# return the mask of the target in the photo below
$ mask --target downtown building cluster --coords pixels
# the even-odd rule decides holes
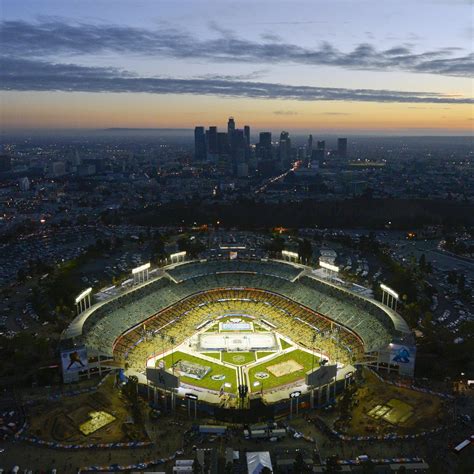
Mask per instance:
[[[217,126],[210,126],[207,131],[202,125],[194,128],[194,142],[195,146],[194,159],[199,162],[209,162],[220,165],[237,177],[246,177],[256,172],[263,176],[269,177],[291,168],[295,162],[299,162],[299,173],[309,175],[316,174],[320,163],[324,161],[328,154],[344,159],[347,158],[347,138],[339,138],[337,142],[337,150],[328,151],[324,140],[317,141],[313,148],[313,136],[309,135],[306,146],[293,147],[289,132],[282,131],[277,142],[273,141],[271,131],[259,132],[259,141],[255,144],[251,144],[250,135],[250,126],[245,125],[243,129],[237,129],[234,118],[230,116],[227,126],[227,132],[219,132]]]

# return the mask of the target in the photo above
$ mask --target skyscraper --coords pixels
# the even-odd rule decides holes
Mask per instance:
[[[247,156],[246,152],[247,146],[245,137],[243,129],[237,129],[233,131],[231,142],[231,147],[232,161],[234,172],[235,173],[237,172],[237,168],[239,163],[245,163]]]
[[[261,132],[259,135],[259,143],[262,147],[267,148],[271,148],[272,144],[272,136],[271,132]]]
[[[325,142],[326,141],[322,140],[321,141],[317,141],[317,145],[316,149],[312,153],[312,161],[323,161],[325,157]]]
[[[217,154],[218,150],[218,139],[217,134],[218,134],[216,126],[211,126],[207,132],[206,130],[206,133],[207,153],[213,155]]]
[[[201,126],[196,126],[194,133],[194,143],[195,147],[194,158],[198,161],[202,161],[206,159],[206,139],[204,129],[205,128]]]
[[[251,153],[250,152],[250,126],[246,125],[244,127],[245,148],[245,158],[247,162],[248,162]]]
[[[235,122],[233,117],[230,117],[228,120],[228,128],[229,140],[230,138],[230,137],[233,133],[235,130]]]
[[[290,167],[291,163],[291,140],[288,132],[282,131],[280,135],[279,150],[280,161],[280,165],[281,169],[286,169]]]
[[[259,161],[272,160],[272,136],[271,132],[261,132],[259,135],[259,141],[256,146],[256,155]]]
[[[246,125],[244,127],[244,134],[247,146],[250,146],[250,126]]]
[[[347,138],[338,138],[337,143],[337,150],[338,156],[342,158],[346,158],[347,156]]]

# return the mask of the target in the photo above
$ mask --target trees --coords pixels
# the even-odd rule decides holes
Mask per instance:
[[[265,244],[265,249],[270,252],[273,253],[281,253],[283,249],[284,251],[285,245],[285,240],[281,236],[275,235],[270,242]]]
[[[296,454],[295,460],[293,466],[293,471],[296,473],[306,473],[311,472],[310,470],[304,461],[303,452],[299,449]]]
[[[341,467],[338,462],[338,456],[336,455],[331,455],[333,456],[329,456],[326,460],[326,472],[329,473],[336,473],[340,471]]]
[[[193,473],[194,474],[202,474],[203,470],[201,465],[198,460],[196,455],[196,457],[194,459],[192,467]]]
[[[298,254],[302,262],[306,264],[307,263],[311,260],[312,254],[312,247],[311,242],[307,239],[303,239],[303,240],[299,242]]]

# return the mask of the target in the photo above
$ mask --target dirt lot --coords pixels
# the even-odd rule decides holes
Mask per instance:
[[[349,435],[379,435],[388,433],[411,434],[429,430],[443,425],[447,422],[450,410],[450,403],[440,397],[404,388],[401,388],[379,381],[371,372],[365,371],[366,383],[356,391],[352,399],[348,415],[334,424],[337,429]]]
[[[104,443],[133,441],[145,441],[149,439],[143,430],[137,432],[136,425],[133,432],[128,432],[126,425],[132,421],[131,413],[126,401],[119,390],[113,387],[113,377],[108,377],[105,383],[95,392],[64,398],[58,401],[45,401],[30,407],[27,413],[29,428],[25,434],[35,436],[48,441],[79,444],[88,443]],[[112,415],[116,419],[87,436],[82,433],[79,428],[81,424],[87,422],[90,418],[92,412],[102,411]]]

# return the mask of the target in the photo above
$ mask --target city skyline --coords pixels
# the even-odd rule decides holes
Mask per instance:
[[[133,2],[89,2],[25,1],[20,4],[4,0],[1,25],[2,50],[0,83],[2,108],[0,127],[5,131],[35,129],[88,129],[116,127],[143,128],[193,128],[199,122],[224,126],[228,115],[238,116],[241,123],[250,123],[254,129],[347,134],[468,135],[472,133],[472,4],[468,1],[451,2],[430,0],[416,2],[360,2],[356,10],[350,8],[350,2],[241,2],[238,9],[215,1],[196,2]]]

